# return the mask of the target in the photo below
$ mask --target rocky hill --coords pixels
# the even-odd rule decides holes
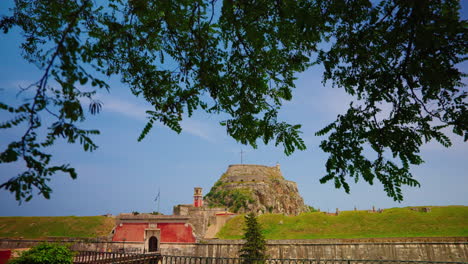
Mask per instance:
[[[264,213],[283,213],[289,215],[296,215],[303,212],[307,212],[308,208],[304,203],[303,199],[299,194],[296,182],[285,180],[281,172],[279,165],[271,167],[259,165],[230,165],[227,170],[215,184],[204,198],[205,202],[210,206],[215,207],[227,207],[232,211],[238,213],[253,212],[261,214]]]

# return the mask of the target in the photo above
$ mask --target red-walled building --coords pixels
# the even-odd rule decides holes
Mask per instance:
[[[8,262],[11,257],[11,250],[7,249],[9,250],[2,249],[4,250],[0,250],[0,264],[4,264],[8,263]]]
[[[172,242],[177,243],[194,243],[196,240],[191,224],[188,223],[189,217],[170,215],[161,215],[141,214],[137,215],[129,214],[120,214],[118,218],[112,241],[117,242],[135,242],[144,243],[144,251],[159,251],[159,242],[168,243]]]
[[[194,204],[182,205],[175,206],[173,215],[163,215],[141,214],[136,215],[130,214],[120,214],[117,218],[117,225],[115,229],[112,241],[117,242],[125,242],[127,247],[132,246],[138,247],[146,252],[160,251],[160,243],[195,243],[197,237],[204,238],[207,232],[213,235],[217,233],[216,227],[222,226],[228,217],[234,214],[227,212],[225,208],[210,208],[203,206],[202,188],[196,187],[194,190]],[[209,228],[214,229],[209,232]]]
[[[160,243],[192,243],[196,242],[196,237],[194,233],[193,227],[190,223],[190,216],[178,214],[173,215],[133,214],[120,214],[117,218],[117,225],[113,232],[114,234],[112,240],[114,242],[122,242],[137,245],[143,245],[143,251],[147,252],[159,251],[160,247]],[[203,203],[202,188],[196,187],[194,190],[194,202],[193,207],[202,209]]]

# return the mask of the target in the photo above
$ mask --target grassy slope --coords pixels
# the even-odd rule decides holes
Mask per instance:
[[[445,207],[431,207],[433,211],[426,213],[413,211],[408,208],[397,208],[387,209],[382,213],[370,213],[366,211],[345,211],[336,216],[326,215],[322,213],[308,213],[297,216],[287,216],[276,214],[267,214],[259,217],[259,221],[262,225],[266,239],[305,239],[328,238],[362,238],[385,237],[447,237],[468,236],[468,206],[447,206]],[[243,216],[237,216],[229,221],[218,234],[219,239],[238,239],[242,237],[243,222]]]
[[[67,216],[63,217],[0,217],[0,237],[19,238],[19,237],[36,239],[50,237],[91,237],[104,236],[109,234],[114,226],[115,219],[102,216],[89,216],[85,217]]]

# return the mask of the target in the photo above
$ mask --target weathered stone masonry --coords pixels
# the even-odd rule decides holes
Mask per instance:
[[[270,258],[275,258],[346,259],[391,260],[463,261],[468,261],[468,238],[424,238],[406,239],[364,239],[346,240],[342,239],[310,240],[269,240],[267,243],[267,253]],[[226,257],[238,257],[238,252],[243,242],[239,240],[209,240],[196,243],[188,244],[166,243],[161,244],[161,253],[168,255],[191,256]]]
[[[388,260],[439,261],[459,261],[468,262],[468,236],[458,238],[411,238],[365,239],[328,239],[306,240],[268,240],[267,245],[267,254],[272,258],[349,259]],[[160,252],[165,255],[211,257],[238,257],[238,252],[243,242],[239,240],[203,240],[196,243],[160,243]],[[135,242],[99,242],[70,240],[64,242],[71,244],[74,250],[104,251],[118,251],[123,247],[127,249],[143,249],[144,244]],[[0,239],[0,249],[29,248],[43,241],[29,240]]]

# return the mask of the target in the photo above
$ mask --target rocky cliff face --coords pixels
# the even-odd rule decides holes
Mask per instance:
[[[280,170],[279,165],[272,167],[257,165],[230,165],[228,169],[214,185],[204,199],[208,206],[219,207],[226,207],[235,212],[240,213],[251,212],[260,213],[282,213],[290,215],[296,215],[303,212],[307,212],[308,208],[304,203],[303,199],[299,194],[296,182],[285,180]]]

